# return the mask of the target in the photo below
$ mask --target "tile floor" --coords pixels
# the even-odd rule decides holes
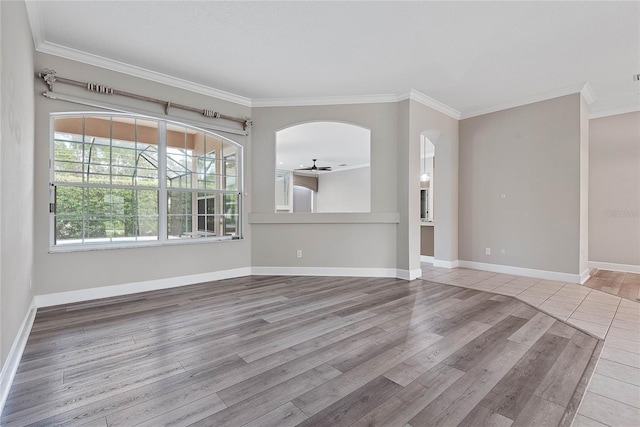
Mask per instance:
[[[423,262],[422,269],[422,279],[496,293],[515,297],[553,316],[603,339],[606,343],[573,423],[573,427],[600,426],[635,427],[640,426],[640,303],[576,284],[460,268],[454,269],[439,268]]]

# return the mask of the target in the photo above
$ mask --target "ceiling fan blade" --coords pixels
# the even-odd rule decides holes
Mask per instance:
[[[314,168],[312,167],[305,167],[303,168],[297,168],[293,170],[314,170]]]
[[[330,167],[318,167],[317,170],[324,171],[330,171],[333,169]]]

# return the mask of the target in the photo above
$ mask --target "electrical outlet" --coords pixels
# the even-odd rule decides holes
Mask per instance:
[[[296,253],[296,257],[298,258],[302,258],[302,250],[297,250]]]
[[[506,249],[501,249],[500,253],[501,251],[501,254],[506,254]]]
[[[491,255],[491,248],[485,248],[485,255]]]

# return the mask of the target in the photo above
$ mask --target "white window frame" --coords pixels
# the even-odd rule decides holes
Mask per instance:
[[[49,169],[49,235],[50,239],[49,252],[68,252],[113,249],[182,245],[236,241],[244,239],[243,185],[244,157],[244,147],[239,143],[217,133],[188,123],[132,113],[125,113],[85,111],[81,112],[63,112],[50,114]],[[86,242],[78,243],[56,244],[55,227],[56,216],[55,207],[55,187],[65,186],[89,188],[93,185],[86,183],[75,185],[55,182],[55,120],[59,118],[105,117],[105,119],[115,117],[154,121],[158,121],[158,187],[147,187],[135,185],[126,186],[126,189],[137,190],[153,190],[158,191],[158,240],[126,241],[102,243],[96,243]],[[235,191],[180,188],[173,188],[167,187],[166,167],[167,163],[166,138],[167,124],[188,128],[219,139],[234,146],[236,150],[236,177],[237,187]],[[168,238],[168,194],[171,190],[190,192],[197,198],[198,192],[210,192],[223,199],[225,195],[235,195],[237,199],[237,236],[215,236],[196,238]],[[124,186],[111,183],[97,185],[102,188],[118,189]],[[197,212],[192,213],[192,221],[198,221]]]

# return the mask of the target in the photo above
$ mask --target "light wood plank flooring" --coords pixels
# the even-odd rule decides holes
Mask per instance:
[[[619,272],[603,270],[596,270],[585,283],[584,286],[627,299],[636,302],[640,302],[640,274]]]
[[[604,339],[604,346],[592,378],[574,420],[573,427],[598,426],[627,427],[640,425],[640,339],[640,303],[606,293],[577,284],[561,282],[460,268],[452,269],[437,268],[425,263],[422,267],[424,276],[433,281],[514,297],[534,306],[542,311]],[[620,276],[612,275],[601,280],[610,280],[613,288]]]
[[[570,425],[603,342],[510,297],[420,280],[411,282],[389,279],[254,276],[39,310],[0,422],[6,426],[31,425],[146,425],[254,426],[323,425],[393,426]]]

